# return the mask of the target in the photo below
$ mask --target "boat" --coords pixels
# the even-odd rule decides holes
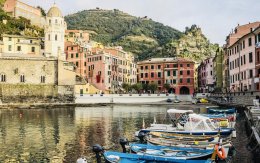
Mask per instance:
[[[154,137],[164,138],[169,139],[173,139],[181,141],[211,141],[220,136],[216,135],[190,135],[184,134],[186,135],[173,133],[165,132],[155,132],[153,131],[148,134]]]
[[[172,125],[177,127],[164,128],[167,126],[161,126],[161,129],[159,126],[155,126],[158,128],[148,128],[139,130],[138,135],[140,135],[140,133],[144,133],[145,135],[150,132],[152,131],[165,132],[177,134],[194,135],[218,135],[218,134],[226,136],[230,135],[234,129],[235,128],[222,128],[216,125],[210,118],[196,114],[192,113],[193,114],[188,114],[187,117],[181,119],[181,121],[173,122],[176,124]]]
[[[130,147],[131,152],[138,154],[146,154],[158,156],[165,156],[174,158],[179,159],[187,159],[185,160],[192,159],[206,159],[210,157],[214,151],[213,148],[207,149],[190,148],[182,147],[176,147],[162,146],[158,146],[147,144],[131,144]]]
[[[211,114],[232,114],[236,113],[236,109],[235,108],[225,109],[220,109],[212,108],[208,108],[208,113]]]
[[[211,160],[195,160],[177,159],[172,157],[162,156],[157,156],[149,154],[137,154],[125,153],[109,151],[105,151],[103,154],[103,155],[106,160],[107,161],[111,163],[150,163],[154,163],[154,162],[158,163],[162,163],[166,162],[171,163],[210,163],[213,161]]]

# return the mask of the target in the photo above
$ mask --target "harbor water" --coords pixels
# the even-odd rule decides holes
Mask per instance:
[[[0,110],[0,162],[56,162],[58,163],[63,162],[74,163],[80,156],[85,156],[89,162],[94,162],[95,158],[92,152],[92,146],[95,144],[100,144],[107,150],[111,150],[122,151],[118,142],[119,138],[125,137],[130,141],[134,139],[134,132],[143,127],[143,120],[147,126],[154,121],[155,116],[157,123],[167,123],[166,112],[167,109],[174,108],[171,106],[161,106],[141,105],[137,106],[117,105],[113,106],[64,108],[42,109],[7,109]],[[193,109],[198,113],[203,113],[207,110],[202,108],[203,109]],[[192,109],[189,107],[187,108],[184,106],[178,109]]]

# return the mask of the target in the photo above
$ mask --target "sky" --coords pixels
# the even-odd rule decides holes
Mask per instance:
[[[226,37],[238,24],[242,25],[251,22],[260,21],[259,10],[260,12],[260,5],[259,0],[20,0],[33,6],[42,6],[47,11],[53,5],[54,1],[62,11],[64,15],[72,14],[76,12],[88,9],[93,9],[97,7],[104,9],[118,9],[135,16],[140,17],[148,16],[149,18],[182,31],[184,31],[186,27],[195,24],[199,26],[211,43],[217,43],[223,46]]]

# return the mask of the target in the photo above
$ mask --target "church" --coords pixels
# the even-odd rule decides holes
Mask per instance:
[[[49,10],[44,20],[44,38],[39,38],[20,35],[11,35],[3,34],[0,43],[0,100],[4,103],[21,103],[25,102],[30,103],[69,102],[74,102],[74,88],[76,76],[73,65],[65,61],[64,44],[64,36],[67,25],[60,9],[54,4]]]

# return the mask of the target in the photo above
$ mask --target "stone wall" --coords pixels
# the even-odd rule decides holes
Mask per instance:
[[[49,85],[45,85],[19,84],[15,84],[17,85],[11,84],[0,84],[0,98],[3,104],[4,103],[46,103],[65,102],[63,103],[70,102],[74,102],[74,97],[72,92],[74,92],[73,87],[66,86],[68,87],[62,86]]]
[[[256,96],[260,96],[260,92],[258,91],[253,91],[251,92],[243,92],[227,93],[212,93],[211,92],[210,97],[215,98],[224,98],[228,99],[230,103],[235,103],[233,104],[244,106],[248,106],[253,105],[253,100],[256,99]]]

